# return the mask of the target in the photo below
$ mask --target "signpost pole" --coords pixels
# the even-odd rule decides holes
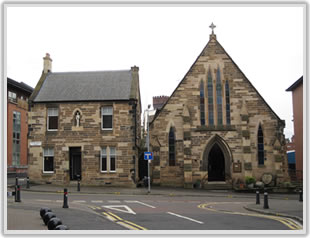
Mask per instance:
[[[149,133],[149,111],[150,105],[148,105],[147,116],[147,150],[149,153],[150,149],[150,145],[149,145],[150,143],[149,138],[150,140]],[[152,161],[148,160],[147,164],[148,162],[148,193],[152,192],[151,191],[150,184],[150,162]]]

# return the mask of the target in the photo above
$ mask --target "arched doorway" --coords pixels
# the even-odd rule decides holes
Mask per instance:
[[[219,135],[214,135],[208,142],[203,153],[201,164],[200,171],[204,171],[208,172],[207,181],[223,181],[228,182],[231,178],[231,167],[232,155],[228,145]]]
[[[220,147],[219,147],[217,143],[215,143],[209,153],[208,158],[208,181],[225,181],[225,160],[224,155]]]

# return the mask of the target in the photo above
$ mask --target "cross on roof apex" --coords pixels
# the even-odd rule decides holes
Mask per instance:
[[[212,36],[214,33],[214,28],[217,26],[213,24],[213,21],[212,24],[209,26],[212,30]]]

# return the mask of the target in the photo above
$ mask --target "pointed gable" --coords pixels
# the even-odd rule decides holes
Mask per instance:
[[[164,110],[165,106],[170,103],[171,99],[186,80],[190,76],[200,74],[207,74],[208,66],[210,71],[210,65],[214,65],[211,71],[213,75],[213,79],[216,79],[216,70],[219,65],[221,65],[223,69],[223,77],[226,79],[238,81],[240,82],[244,80],[248,84],[250,85],[251,90],[253,90],[253,93],[257,94],[259,98],[263,103],[270,111],[273,116],[283,123],[284,123],[276,113],[272,109],[256,89],[241,70],[238,66],[228,54],[218,41],[215,34],[211,34],[209,41],[202,51],[196,59],[188,71],[178,85],[169,98],[163,106],[161,111],[156,114],[153,123],[160,114],[160,112]],[[236,92],[240,92],[243,90],[236,90]]]

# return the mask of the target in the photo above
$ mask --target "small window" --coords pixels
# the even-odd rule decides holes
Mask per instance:
[[[54,149],[52,148],[45,148],[43,154],[44,159],[43,164],[43,172],[46,173],[53,173],[54,171]]]
[[[103,107],[101,111],[102,111],[102,130],[112,130],[113,128],[113,107]]]
[[[227,125],[230,125],[231,121],[230,112],[230,96],[229,85],[228,80],[226,80],[225,89],[226,105],[226,121]]]
[[[16,102],[17,100],[17,96],[15,92],[13,92],[9,91],[8,93],[8,97],[10,101]]]
[[[48,112],[47,125],[47,130],[50,131],[54,131],[58,129],[58,108],[48,108]]]
[[[170,128],[169,137],[169,166],[175,166],[175,133],[174,128]]]
[[[222,87],[221,80],[220,71],[219,67],[217,71],[216,86],[216,92],[217,108],[218,118],[217,123],[218,125],[222,125],[223,123],[222,114]]]
[[[207,85],[208,99],[208,115],[209,125],[214,125],[214,119],[213,98],[213,82],[210,70],[208,72],[208,81]]]
[[[116,172],[116,151],[115,147],[103,147],[101,150],[101,168],[101,172]]]

